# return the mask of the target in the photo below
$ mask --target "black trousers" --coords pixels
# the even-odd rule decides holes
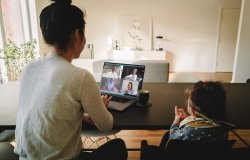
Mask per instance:
[[[86,151],[81,152],[81,154],[79,158],[79,160],[127,160],[128,155],[126,147],[124,142],[122,139],[116,138],[118,139],[113,139],[104,144],[95,150],[91,152],[84,152]],[[7,142],[1,142],[0,145],[0,160],[18,160],[19,158],[19,156],[15,153],[14,152],[14,147],[10,144]]]
[[[83,151],[80,156],[79,159],[80,160],[127,160],[128,154],[125,143],[122,139],[118,138],[114,139],[113,139],[107,142],[101,146],[99,147],[95,150],[91,152],[87,152]]]
[[[8,142],[1,142],[0,145],[0,160],[18,160],[19,158],[19,156],[18,155],[14,153],[14,147]]]

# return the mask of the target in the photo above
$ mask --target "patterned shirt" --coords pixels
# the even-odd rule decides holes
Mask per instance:
[[[170,133],[169,138],[171,139],[175,139],[191,141],[201,141],[205,142],[212,141],[217,141],[221,140],[226,139],[226,131],[220,126],[216,124],[206,120],[203,118],[197,118],[190,116],[183,120],[183,121],[180,125],[173,123],[170,129]]]

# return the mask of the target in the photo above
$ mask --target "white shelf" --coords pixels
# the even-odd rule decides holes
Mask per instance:
[[[117,60],[166,60],[167,51],[142,51],[126,50],[113,50],[112,55],[112,59]]]

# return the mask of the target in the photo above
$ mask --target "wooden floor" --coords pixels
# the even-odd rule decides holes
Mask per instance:
[[[167,130],[123,130],[116,134],[116,135],[117,138],[121,138],[125,141],[127,149],[128,148],[140,148],[141,139],[142,140],[147,140],[149,144],[154,145],[159,145],[160,142],[162,137],[166,131]],[[246,143],[250,144],[250,130],[235,130],[235,131]],[[233,147],[237,148],[246,146],[234,133],[230,132],[229,135],[229,139],[232,139],[237,140],[237,141]],[[140,152],[138,151],[128,151],[128,160],[139,160],[140,158]],[[85,149],[89,147],[92,145],[91,148],[99,147],[95,144],[92,144],[92,142],[88,141],[85,144]],[[98,143],[100,145],[106,142],[106,139],[101,139]],[[101,137],[94,137],[94,140],[96,140]],[[111,139],[116,137],[113,136],[109,136]]]
[[[116,134],[116,137],[121,138],[125,141],[127,148],[140,148],[140,144],[141,140],[147,140],[149,144],[155,145],[159,145],[161,138],[166,131],[167,130],[123,130]],[[200,78],[200,80],[209,80],[220,81],[226,83],[226,82],[230,83],[232,77],[232,73],[194,73],[196,76]],[[250,143],[250,130],[236,130],[236,133],[240,135],[249,145]],[[131,160],[139,160],[140,158],[140,152],[138,151],[129,151],[128,154],[128,159]],[[240,141],[233,133],[229,133],[229,139],[233,139],[237,140],[236,145],[235,143],[234,147],[242,147],[246,145]],[[105,143],[105,140],[100,140],[100,144]],[[173,77],[175,73],[170,73],[170,79],[172,75]],[[96,147],[96,144],[91,147]],[[110,138],[114,138],[111,135]],[[88,144],[86,142],[86,148]]]

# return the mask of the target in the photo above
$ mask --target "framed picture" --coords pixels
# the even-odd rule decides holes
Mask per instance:
[[[120,39],[120,49],[124,49],[141,50],[151,50],[152,48],[152,17],[135,17],[127,16],[123,16],[121,17],[120,18],[120,25],[119,29]]]

